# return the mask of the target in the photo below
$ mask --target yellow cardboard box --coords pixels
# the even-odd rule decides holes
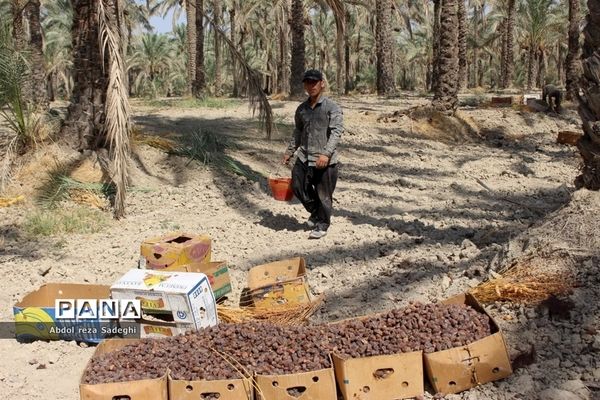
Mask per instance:
[[[146,239],[141,245],[141,256],[139,266],[144,269],[163,269],[169,267],[173,267],[195,263],[206,263],[211,261],[211,238],[207,235],[199,235],[180,232],[172,232],[163,236]]]
[[[205,274],[208,277],[210,285],[212,289],[216,299],[222,298],[230,292],[232,291],[231,281],[228,267],[226,262],[220,261],[214,261],[216,262],[202,263],[195,263],[187,265],[178,265],[165,268],[165,271],[197,272]]]
[[[302,258],[294,258],[257,266],[250,270],[248,276],[248,287],[250,291],[250,295],[256,307],[271,307],[286,304],[294,304],[309,303],[311,299],[310,289],[307,281],[305,260]]]

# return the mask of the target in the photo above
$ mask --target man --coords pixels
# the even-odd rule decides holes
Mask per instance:
[[[547,103],[549,109],[559,113],[562,95],[559,89],[553,85],[544,85],[542,93],[542,100]]]
[[[331,222],[332,208],[332,196],[338,179],[338,164],[337,145],[344,130],[342,110],[337,104],[324,95],[325,84],[323,75],[320,71],[312,69],[305,72],[303,78],[304,88],[309,98],[298,107],[295,114],[295,127],[293,136],[283,158],[285,166],[297,150],[298,156],[292,172],[292,184],[293,192],[310,214],[307,224],[309,228],[313,229],[309,236],[310,239],[320,239],[326,235]]]

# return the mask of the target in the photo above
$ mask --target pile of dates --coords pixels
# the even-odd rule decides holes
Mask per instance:
[[[115,351],[93,357],[84,374],[83,383],[90,384],[130,381],[157,378],[165,375],[168,371],[174,380],[215,380],[236,379],[254,374],[275,375],[314,371],[331,367],[330,354],[334,353],[346,358],[353,358],[403,353],[421,350],[428,353],[465,345],[474,342],[491,334],[491,325],[489,317],[465,305],[455,305],[411,303],[408,307],[394,310],[374,316],[348,320],[330,324],[303,326],[283,326],[263,323],[223,324],[165,339],[144,339]]]

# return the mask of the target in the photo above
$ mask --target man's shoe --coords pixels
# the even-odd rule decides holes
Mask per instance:
[[[312,229],[316,227],[318,222],[318,217],[315,215],[311,215],[307,221],[306,224],[308,228]]]
[[[316,228],[318,229],[314,229],[309,235],[309,239],[319,239],[327,235],[327,231]]]

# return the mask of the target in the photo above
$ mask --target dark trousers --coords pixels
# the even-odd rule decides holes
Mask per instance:
[[[322,170],[315,167],[309,167],[307,163],[297,160],[292,171],[292,188],[295,195],[311,215],[312,219],[316,221],[319,229],[327,230],[331,222],[332,208],[332,196],[336,186],[338,175],[338,164],[330,165]]]

